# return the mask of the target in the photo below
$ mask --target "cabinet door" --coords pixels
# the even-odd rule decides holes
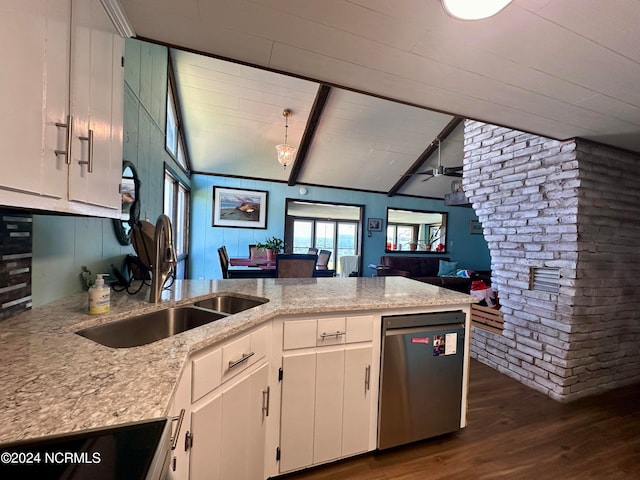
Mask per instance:
[[[189,452],[185,448],[185,436],[187,431],[191,431],[190,404],[190,397],[191,371],[188,366],[183,373],[176,389],[170,411],[171,417],[179,417],[182,409],[185,411],[180,431],[176,431],[180,423],[174,422],[172,433],[178,436],[177,440],[176,449],[171,452],[172,460],[172,464],[175,468],[172,473],[175,480],[189,480]]]
[[[118,190],[122,161],[122,118],[122,70],[121,61],[123,49],[123,41],[117,33],[99,0],[73,0],[71,54],[71,93],[70,102],[73,119],[73,137],[71,147],[71,163],[69,173],[69,200],[111,208],[117,211],[120,207],[120,196]],[[120,149],[116,147],[120,139]]]
[[[304,353],[284,356],[282,362],[284,377],[282,384],[281,405],[280,446],[281,450],[280,471],[282,473],[310,466],[313,462],[313,445],[314,425],[316,353]]]
[[[342,456],[346,456],[369,451],[369,435],[372,409],[376,408],[377,404],[372,398],[371,379],[372,346],[367,346],[345,350],[344,399],[342,433]]]
[[[267,385],[268,377],[268,363],[231,387],[223,391],[222,397],[221,452],[220,474],[222,479],[247,480],[264,480],[265,417],[262,409],[263,393]]]
[[[201,405],[193,409],[192,420],[193,446],[191,451],[190,478],[197,479],[204,478],[212,480],[264,480],[264,471],[266,419],[265,412],[262,407],[268,380],[268,364],[264,364],[259,369],[222,389],[220,393],[209,399],[203,401]]]
[[[315,396],[314,446],[313,463],[316,464],[339,458],[341,454],[343,413],[343,400],[345,353],[342,349],[331,351],[321,351],[317,353],[316,365]]]
[[[56,155],[55,150],[65,150],[66,130],[55,125],[66,122],[68,108],[68,77],[70,21],[70,0],[1,0],[0,5],[0,40],[5,47],[3,51],[3,65],[0,71],[0,89],[4,114],[0,116],[0,142],[3,146],[0,186],[10,189],[11,193],[2,194],[4,204],[46,208],[47,199],[38,199],[38,195],[46,195],[56,199],[66,197],[67,168],[64,155]],[[26,198],[20,198],[17,192],[27,193]]]
[[[190,455],[190,478],[196,479],[222,480],[220,470],[222,447],[221,427],[222,423],[222,395],[218,394],[192,410],[191,423],[193,438],[193,444]]]

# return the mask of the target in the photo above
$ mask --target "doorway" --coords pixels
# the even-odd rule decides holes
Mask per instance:
[[[295,199],[287,199],[285,217],[285,242],[293,253],[307,253],[309,248],[316,248],[320,250],[327,250],[331,252],[328,268],[336,270],[336,274],[340,276],[340,257],[350,255],[361,255],[361,249],[363,206],[322,202],[314,202]]]

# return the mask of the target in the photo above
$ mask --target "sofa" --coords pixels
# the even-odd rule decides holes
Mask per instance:
[[[377,276],[403,276],[426,283],[466,293],[470,292],[471,285],[473,278],[468,278],[456,276],[456,272],[457,268],[451,263],[442,265],[451,268],[448,275],[438,275],[440,270],[440,261],[446,262],[450,262],[449,257],[436,257],[428,255],[418,256],[400,256],[382,255],[377,270]]]

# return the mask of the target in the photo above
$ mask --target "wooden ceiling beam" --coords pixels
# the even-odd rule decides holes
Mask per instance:
[[[412,176],[421,168],[424,163],[437,149],[439,144],[447,138],[458,126],[463,121],[463,117],[454,116],[422,153],[407,170],[405,173],[387,193],[387,196],[391,197],[396,194],[409,179]]]
[[[331,87],[325,84],[320,84],[313,104],[310,113],[298,150],[295,161],[293,164],[288,181],[288,185],[292,186],[296,185],[299,176],[307,159],[307,155],[312,142],[318,127],[321,116],[328,99]]]

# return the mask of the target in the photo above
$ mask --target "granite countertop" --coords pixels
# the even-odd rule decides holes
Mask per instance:
[[[379,310],[476,302],[475,297],[400,277],[352,278],[198,280],[176,281],[170,289],[163,292],[162,301],[157,304],[148,304],[149,288],[145,287],[136,295],[111,292],[111,312],[99,316],[87,315],[87,293],[82,292],[0,322],[0,443],[88,429],[166,416],[174,388],[189,354],[264,322],[278,315],[346,311]],[[117,349],[106,347],[75,334],[80,329],[172,306],[191,303],[223,292],[269,299],[265,304],[163,340],[137,347]]]

